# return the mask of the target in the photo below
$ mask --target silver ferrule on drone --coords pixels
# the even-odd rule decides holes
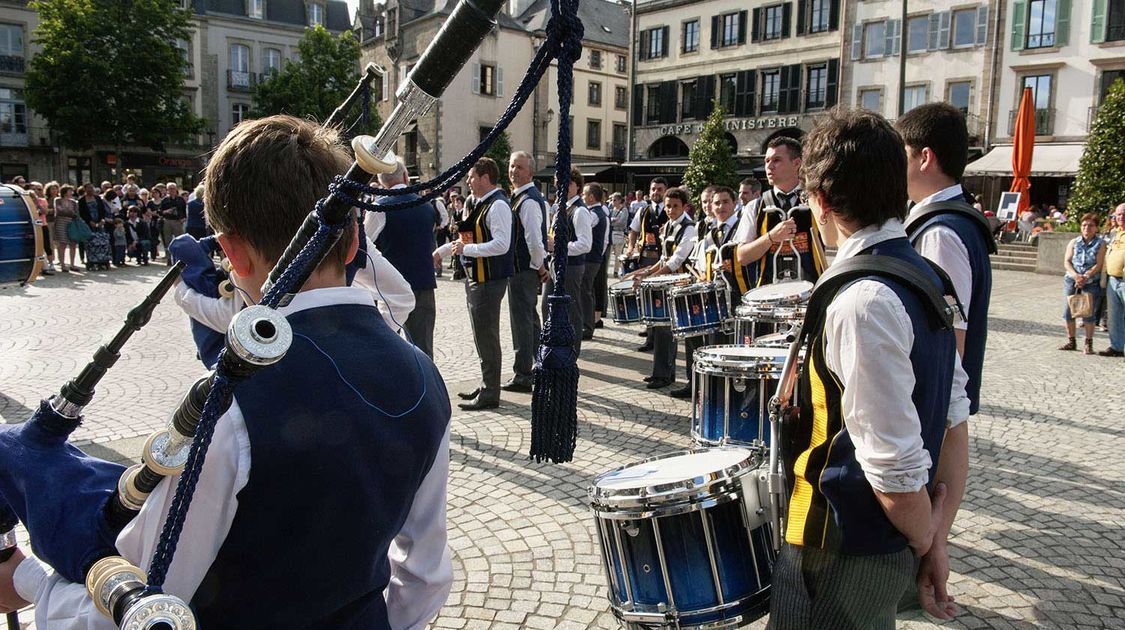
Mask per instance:
[[[228,350],[233,352],[239,359],[249,364],[260,367],[271,365],[282,359],[292,343],[293,336],[291,328],[285,317],[276,311],[265,306],[255,305],[242,310],[235,317],[228,328],[227,341]]]
[[[425,115],[438,99],[422,90],[408,76],[396,94],[397,103],[393,111],[382,126],[372,142],[367,147],[368,151],[373,155],[388,162],[394,162],[393,148],[410,123]]]
[[[80,416],[84,406],[73,402],[59,395],[52,395],[48,402],[53,411],[63,417],[73,420],[77,420]]]

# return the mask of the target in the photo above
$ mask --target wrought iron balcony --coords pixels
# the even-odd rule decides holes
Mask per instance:
[[[1036,109],[1034,114],[1036,128],[1035,133],[1038,136],[1047,136],[1053,134],[1053,127],[1056,109],[1052,108],[1046,108],[1044,109]],[[1014,136],[1016,119],[1018,115],[1018,109],[1016,110],[1010,110],[1009,129],[1009,134]]]
[[[248,91],[257,83],[258,75],[252,72],[244,72],[229,70],[227,72],[227,85],[230,90],[239,91]]]
[[[0,55],[0,73],[13,74],[25,74],[26,59],[22,56],[6,55]]]

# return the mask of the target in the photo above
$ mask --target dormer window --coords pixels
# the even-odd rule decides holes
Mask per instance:
[[[307,6],[308,26],[312,27],[324,25],[324,5],[317,3],[309,3]]]
[[[265,0],[247,0],[247,14],[250,18],[259,19],[264,19],[265,15],[264,7],[265,3]]]

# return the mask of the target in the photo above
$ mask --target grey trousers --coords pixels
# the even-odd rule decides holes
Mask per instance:
[[[570,298],[568,310],[568,319],[574,330],[574,349],[576,354],[580,354],[581,349],[583,322],[581,307],[581,298],[582,286],[585,270],[585,265],[567,265],[564,290]],[[543,321],[546,322],[548,314],[547,309],[547,298],[554,289],[553,272],[544,289],[542,304],[542,311]]]
[[[481,283],[466,281],[466,294],[472,332],[475,346],[481,366],[482,378],[478,400],[482,402],[497,402],[500,398],[501,346],[499,335],[500,306],[508,286],[508,279],[499,279]]]
[[[785,544],[774,566],[771,600],[770,629],[775,630],[894,630],[898,602],[914,582],[914,553],[909,547],[898,552],[879,555],[851,556],[821,549]]]
[[[403,326],[416,346],[432,359],[433,355],[433,338],[436,316],[436,307],[434,290],[430,289],[414,292],[415,305]]]
[[[673,336],[671,327],[667,325],[649,327],[649,338],[653,344],[653,365],[651,377],[656,378],[665,378],[674,380],[675,364],[678,343]]]
[[[600,265],[587,261],[584,268],[581,290],[582,301],[581,305],[582,317],[582,325],[581,329],[585,332],[593,332],[593,327],[595,320],[594,315],[596,303],[595,289],[596,279],[600,269]]]
[[[517,272],[509,281],[508,290],[508,302],[514,353],[515,357],[513,367],[515,374],[513,380],[530,383],[533,376],[533,367],[541,333],[541,325],[538,308],[538,291],[540,284],[537,271],[532,269]]]

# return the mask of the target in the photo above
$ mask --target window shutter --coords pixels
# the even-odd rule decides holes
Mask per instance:
[[[705,120],[709,115],[713,107],[712,102],[714,98],[715,79],[715,75],[697,77],[696,81],[695,102],[695,120]]]
[[[782,32],[782,38],[790,38],[792,17],[792,2],[788,2],[783,5]]]
[[[711,33],[710,40],[712,49],[718,49],[720,32],[720,15],[711,16]]]
[[[830,31],[836,31],[839,27],[840,0],[831,0],[830,4],[829,27]]]
[[[794,65],[784,66],[780,69],[780,90],[778,108],[778,112],[782,114],[793,113],[799,111],[800,103],[800,92],[802,67],[799,63]]]
[[[382,91],[380,101],[387,101],[389,97],[390,85],[390,80],[389,73],[384,73],[381,78],[382,84]]]
[[[928,36],[927,49],[931,51],[938,49],[940,18],[940,14],[935,12],[928,15]]]
[[[1027,17],[1027,10],[1025,0],[1015,0],[1012,5],[1012,23],[1010,49],[1014,51],[1022,50],[1025,46],[1025,32]]]
[[[885,29],[884,56],[899,56],[899,46],[901,38],[901,20],[896,19],[887,20]]]
[[[839,88],[838,84],[839,66],[839,59],[829,59],[827,66],[827,74],[825,100],[825,108],[827,109],[836,105],[838,101],[837,93]]]
[[[937,14],[940,16],[938,40],[938,49],[948,49],[950,45],[951,17],[951,11],[944,11]]]
[[[808,10],[808,0],[798,0],[797,5],[797,19],[796,32],[797,36],[805,34],[806,30],[806,25],[809,20],[807,16]]]
[[[662,32],[661,47],[660,53],[660,57],[667,57],[668,55],[670,36],[670,27],[665,26],[661,28]]]
[[[754,42],[758,42],[761,38],[761,26],[762,8],[754,8],[752,11],[752,18],[751,41]]]
[[[1105,41],[1106,37],[1106,24],[1107,4],[1106,0],[1093,0],[1093,4],[1091,24],[1091,43],[1101,43]]]
[[[471,90],[473,94],[480,94],[481,66],[478,62],[473,64]]]
[[[639,42],[639,49],[638,60],[648,60],[648,53],[650,33],[648,30],[640,31]]]
[[[1056,36],[1055,41],[1057,46],[1065,46],[1069,44],[1069,39],[1071,19],[1071,0],[1058,0],[1057,8],[1058,6],[1056,21]]]
[[[863,41],[863,24],[856,23],[853,27],[851,58],[853,60],[857,60],[861,58]]]
[[[676,122],[678,101],[676,93],[678,86],[678,82],[674,81],[665,81],[660,84],[660,114],[661,122],[666,123],[672,123]]]
[[[747,22],[747,16],[748,12],[742,9],[739,13],[738,38],[738,44],[743,46],[746,42]]]
[[[977,22],[976,45],[983,45],[987,43],[988,22],[989,12],[988,5],[980,5],[977,10]]]
[[[495,69],[496,77],[496,94],[499,98],[504,96],[504,72],[502,67],[497,66]]]
[[[634,126],[644,125],[644,95],[645,85],[634,85],[633,90],[632,117]]]
[[[756,77],[756,73],[751,70],[739,71],[736,77],[736,95],[734,116],[754,116]]]

